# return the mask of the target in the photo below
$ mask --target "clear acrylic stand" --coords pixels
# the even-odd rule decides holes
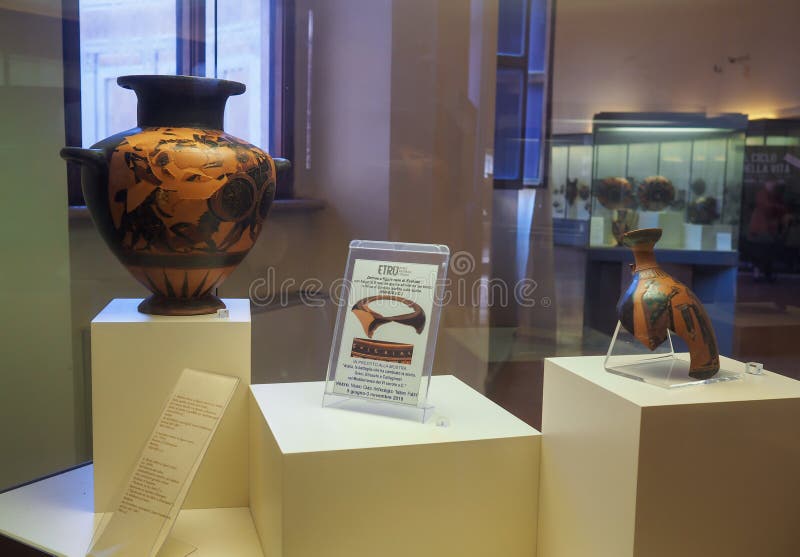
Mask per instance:
[[[322,403],[324,407],[329,407],[375,414],[425,423],[434,413],[434,407],[427,402],[442,303],[444,295],[446,274],[449,261],[449,248],[445,245],[353,240],[350,246],[341,293],[341,297],[335,326],[324,394]],[[422,356],[418,390],[414,392],[416,399],[414,403],[397,402],[372,398],[367,395],[348,394],[337,388],[337,375],[343,376],[340,354],[346,358],[352,338],[346,334],[345,320],[353,321],[351,314],[353,305],[350,297],[353,286],[355,264],[360,260],[397,264],[418,264],[429,265],[435,272],[435,280],[432,286],[432,304],[430,308],[422,308],[428,314],[422,335],[426,340]],[[416,354],[419,347],[414,346],[414,358],[419,358]]]
[[[742,379],[744,370],[734,371],[722,368],[710,379],[697,379],[689,375],[689,359],[688,354],[675,353],[672,338],[672,333],[668,331],[667,339],[653,351],[644,346],[618,322],[604,362],[605,371],[631,379],[667,388],[675,388]]]

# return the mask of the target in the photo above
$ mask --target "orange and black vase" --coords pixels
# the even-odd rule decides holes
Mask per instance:
[[[691,290],[661,269],[655,257],[654,248],[662,233],[660,228],[634,230],[622,235],[623,244],[633,251],[635,261],[631,284],[622,295],[616,306],[621,325],[652,351],[667,339],[669,329],[688,343],[690,356],[690,376],[697,379],[707,379],[713,377],[719,370],[720,365],[716,337],[710,320],[703,306]]]
[[[137,94],[137,127],[102,140],[88,149],[67,147],[60,152],[63,158],[80,164],[84,197],[93,221],[111,250],[136,279],[153,293],[138,306],[140,312],[161,315],[191,315],[213,313],[226,306],[213,292],[245,257],[256,241],[275,195],[277,173],[290,169],[289,161],[272,157],[260,149],[223,131],[224,108],[229,96],[243,94],[245,84],[223,80],[182,76],[121,76],[116,82]]]

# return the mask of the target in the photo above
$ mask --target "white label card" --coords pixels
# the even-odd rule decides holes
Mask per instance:
[[[721,251],[728,251],[732,250],[732,234],[729,232],[720,232],[716,234],[716,250]]]
[[[98,531],[87,555],[91,557],[153,557],[158,554],[173,526],[194,477],[222,417],[239,382],[239,378],[187,369],[181,374],[130,476],[112,515],[105,523],[105,527]]]
[[[353,266],[346,316],[344,320],[333,389],[335,394],[410,405],[417,405],[425,361],[439,266],[434,264],[356,259]]]

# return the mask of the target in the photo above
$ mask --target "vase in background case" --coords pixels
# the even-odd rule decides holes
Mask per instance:
[[[632,249],[635,259],[631,284],[622,295],[617,305],[618,316],[623,327],[652,351],[667,339],[668,329],[683,339],[689,347],[690,361],[689,375],[697,379],[709,379],[719,371],[720,365],[716,337],[710,320],[703,306],[691,290],[661,269],[655,257],[654,248],[662,233],[660,228],[632,230],[622,236],[622,244]]]
[[[191,315],[213,313],[226,306],[213,292],[245,257],[256,241],[275,195],[276,174],[290,168],[289,160],[271,158],[266,152],[223,131],[223,117],[227,97],[245,92],[244,84],[224,80],[182,76],[124,76],[117,79],[119,86],[133,90],[137,96],[137,127],[102,140],[88,149],[68,147],[61,150],[62,158],[80,163],[82,188],[87,206],[100,233],[112,251],[134,277],[153,293],[139,305],[139,312],[160,315]]]

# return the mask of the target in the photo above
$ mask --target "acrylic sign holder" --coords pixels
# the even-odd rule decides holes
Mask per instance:
[[[444,295],[446,274],[449,261],[449,247],[442,245],[353,240],[350,245],[344,278],[339,300],[339,306],[329,362],[322,406],[376,414],[391,417],[416,421],[424,423],[432,416],[434,407],[427,402],[429,387],[441,310],[441,304]],[[354,264],[358,260],[369,260],[413,264],[423,264],[434,265],[438,267],[433,294],[433,303],[430,313],[427,331],[427,341],[416,404],[412,405],[384,400],[376,400],[360,396],[350,396],[335,391],[345,322],[352,309],[348,303],[353,279]]]

